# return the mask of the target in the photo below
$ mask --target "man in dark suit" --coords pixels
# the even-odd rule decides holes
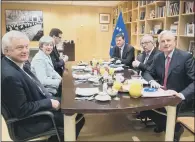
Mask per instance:
[[[68,60],[67,57],[62,59],[60,56],[60,55],[57,49],[56,45],[60,43],[62,37],[62,33],[63,34],[61,30],[56,28],[52,28],[54,29],[51,29],[50,34],[49,34],[54,40],[55,45],[54,45],[52,53],[50,55],[51,58],[54,66],[54,68],[59,74],[61,77],[63,74],[63,73],[65,66],[65,62]]]
[[[156,87],[157,88],[162,87],[167,90],[168,90],[170,94],[176,95],[182,99],[182,106],[189,104],[187,103],[191,103],[194,98],[195,90],[195,71],[194,60],[191,54],[185,51],[176,48],[176,41],[175,37],[172,33],[171,31],[164,31],[159,34],[158,40],[160,45],[160,50],[164,52],[160,53],[157,56],[156,55],[152,64],[149,68],[144,74],[144,78],[150,83],[152,87]],[[154,132],[160,132],[165,130],[166,126],[166,116],[155,112],[151,110],[143,112],[155,122],[157,126],[154,130],[156,131]],[[180,137],[184,130],[183,129],[179,123],[176,123],[175,130],[175,134],[174,141],[179,141]],[[166,110],[163,108],[159,109],[158,110],[166,113]],[[158,80],[158,84],[156,81],[154,80]],[[178,105],[178,109],[180,105]]]
[[[138,69],[138,71],[141,75],[141,71],[142,73],[152,64],[154,56],[154,55],[158,54],[160,51],[156,48],[153,46],[155,45],[153,37],[150,35],[145,35],[140,39],[141,43],[140,43],[144,51],[143,50],[142,54],[138,55],[137,60],[133,61],[132,66],[137,69]]]
[[[29,41],[28,37],[24,34],[18,31],[10,31],[3,36],[2,41],[2,50],[5,56],[1,61],[2,66],[1,75],[1,87],[2,89],[1,94],[2,100],[6,106],[9,110],[12,116],[16,118],[23,118],[33,114],[40,111],[49,111],[53,112],[56,121],[57,127],[62,128],[60,132],[63,140],[63,116],[59,110],[60,108],[60,99],[55,98],[50,96],[46,90],[38,80],[29,69],[28,67],[24,66],[25,61],[28,61],[29,51],[28,44],[29,46]],[[47,131],[53,127],[51,120],[44,116],[40,117],[36,117],[26,120],[15,123],[14,126],[18,137],[24,138]],[[76,126],[77,133],[77,137],[80,131],[84,124],[85,120],[83,118]],[[76,119],[80,119],[78,115]]]
[[[116,45],[113,50],[113,52],[112,59],[113,57],[115,61],[118,60],[120,60],[122,64],[125,64],[127,66],[132,67],[132,63],[134,59],[134,47],[130,46],[126,44],[125,43],[124,35],[122,33],[118,33],[120,34],[116,35]]]

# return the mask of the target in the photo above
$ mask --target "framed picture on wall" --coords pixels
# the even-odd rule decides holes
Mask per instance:
[[[6,24],[6,32],[8,32],[12,30],[16,30],[25,33],[28,37],[30,41],[39,41],[40,38],[44,35],[43,26],[43,15],[42,11],[38,11],[24,10],[5,10],[6,16],[6,20],[5,18]]]
[[[100,26],[100,30],[103,32],[108,32],[109,30],[109,25],[107,24],[101,24]]]
[[[99,16],[99,20],[100,24],[109,24],[110,22],[110,14],[100,14]]]

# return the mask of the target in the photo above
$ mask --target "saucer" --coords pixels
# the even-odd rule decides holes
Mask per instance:
[[[111,99],[111,97],[107,94],[103,92],[100,92],[96,97],[95,95],[95,100],[102,101],[110,101]]]

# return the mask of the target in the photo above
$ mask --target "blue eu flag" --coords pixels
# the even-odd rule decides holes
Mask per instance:
[[[111,44],[110,51],[110,56],[114,55],[113,54],[113,47],[117,44],[115,42],[115,38],[117,34],[122,33],[124,34],[126,44],[128,44],[129,40],[128,42],[128,33],[126,29],[126,27],[123,20],[122,13],[121,11],[119,16],[118,19],[118,20],[116,24],[115,29],[113,33]]]

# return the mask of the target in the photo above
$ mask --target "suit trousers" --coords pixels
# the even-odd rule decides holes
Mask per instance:
[[[160,114],[152,110],[148,110],[140,112],[140,114],[141,116],[150,118],[157,126],[159,128],[163,129],[165,132],[166,128],[166,120],[167,122],[166,109],[164,108],[160,108],[158,109],[154,109],[156,110],[165,114],[165,115]],[[177,106],[176,115],[177,116],[182,105],[183,107],[184,103],[182,102]],[[176,123],[175,130],[175,132],[179,131],[180,127],[180,125]]]

